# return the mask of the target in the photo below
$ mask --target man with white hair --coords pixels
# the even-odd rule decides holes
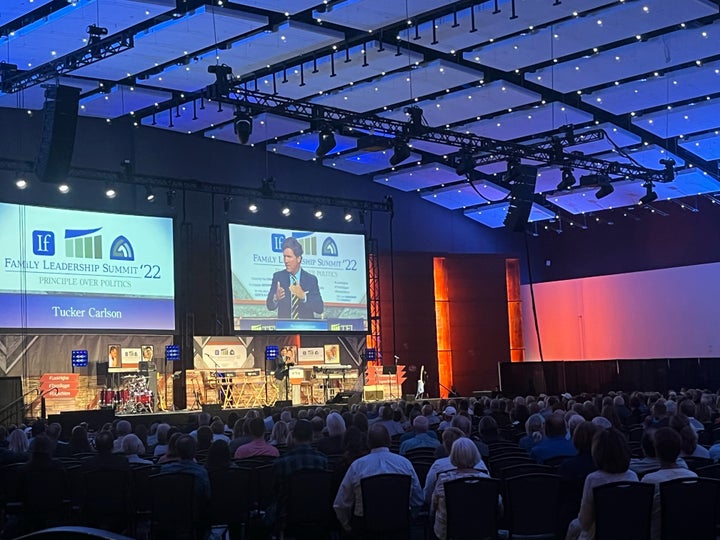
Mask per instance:
[[[413,420],[413,427],[416,433],[415,436],[408,439],[401,443],[399,450],[400,455],[404,455],[411,450],[422,448],[429,448],[434,449],[441,445],[437,438],[430,436],[428,432],[429,428],[427,417],[420,415]]]

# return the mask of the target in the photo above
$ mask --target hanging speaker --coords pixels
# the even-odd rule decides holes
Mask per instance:
[[[76,133],[80,88],[59,85],[46,87],[43,114],[43,129],[40,148],[36,163],[36,174],[41,181],[48,182],[58,182],[67,178],[72,157]]]
[[[507,180],[510,184],[510,205],[503,226],[516,232],[524,232],[531,211],[534,195],[538,168],[530,165],[519,164],[511,167],[508,172]]]

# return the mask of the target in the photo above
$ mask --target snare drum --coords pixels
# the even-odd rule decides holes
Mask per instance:
[[[143,404],[148,405],[152,405],[152,401],[153,396],[151,391],[145,391],[136,395],[136,401]]]

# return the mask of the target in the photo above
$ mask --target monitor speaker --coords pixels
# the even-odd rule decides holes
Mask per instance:
[[[507,179],[510,184],[510,205],[504,223],[505,227],[515,232],[524,232],[531,212],[535,189],[538,168],[533,166],[520,164],[510,168]]]
[[[42,134],[40,148],[36,163],[36,172],[39,179],[45,182],[57,182],[65,179],[68,175],[74,147],[78,115],[80,88],[59,85],[47,87],[45,91],[45,98]]]
[[[362,392],[348,391],[344,391],[336,394],[328,403],[337,404],[356,404],[361,402],[362,396]]]

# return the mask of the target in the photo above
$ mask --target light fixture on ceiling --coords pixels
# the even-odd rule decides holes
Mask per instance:
[[[105,190],[105,194],[106,198],[113,199],[117,196],[117,190],[113,184],[108,184]]]
[[[281,207],[281,214],[286,217],[290,216],[292,212],[291,213],[291,209],[288,204],[283,204]]]
[[[147,202],[155,202],[156,196],[151,186],[146,184],[145,188],[146,192],[145,197]]]
[[[401,163],[407,159],[411,156],[411,150],[409,145],[407,141],[401,138],[397,138],[394,143],[394,150],[392,155],[389,160],[390,166],[395,166]]]
[[[606,175],[599,175],[599,180],[598,182],[599,188],[595,195],[596,199],[601,199],[613,193],[614,192],[614,188],[610,182],[610,178]]]
[[[70,189],[70,185],[69,184],[65,182],[60,182],[57,187],[58,191],[62,194],[66,194],[69,193]]]
[[[458,176],[465,176],[470,175],[475,168],[476,162],[474,156],[468,151],[461,151],[458,156],[456,162],[456,166],[455,171]]]
[[[248,208],[247,206],[249,212],[254,214],[258,212],[259,208],[258,204],[254,201],[250,201],[248,204]]]
[[[643,186],[646,190],[646,194],[638,200],[640,204],[648,204],[658,199],[658,194],[654,190],[654,184],[650,181],[648,181],[643,184]]]
[[[313,214],[315,218],[319,220],[324,218],[324,213],[321,207],[317,206],[314,209]]]
[[[92,24],[87,26],[86,31],[89,37],[88,42],[91,45],[98,43],[102,38],[104,36],[108,35],[108,28]]]
[[[561,170],[561,181],[557,184],[556,189],[559,190],[566,190],[571,188],[577,181],[573,173],[572,168],[568,167],[563,167]]]
[[[318,135],[318,145],[316,151],[316,156],[321,158],[325,156],[336,147],[336,141],[334,133],[329,126],[324,126],[320,131]]]
[[[344,212],[344,221],[349,223],[353,221],[353,215],[350,209],[345,209]]]
[[[408,133],[411,135],[419,135],[425,132],[424,117],[423,109],[414,105],[404,109],[404,112],[409,116],[408,129]]]
[[[248,141],[253,129],[253,121],[251,116],[244,110],[236,110],[233,122],[233,130],[241,144],[247,144]]]
[[[27,188],[28,187],[28,183],[26,179],[21,177],[18,177],[15,182],[16,187],[21,190],[23,190]]]

